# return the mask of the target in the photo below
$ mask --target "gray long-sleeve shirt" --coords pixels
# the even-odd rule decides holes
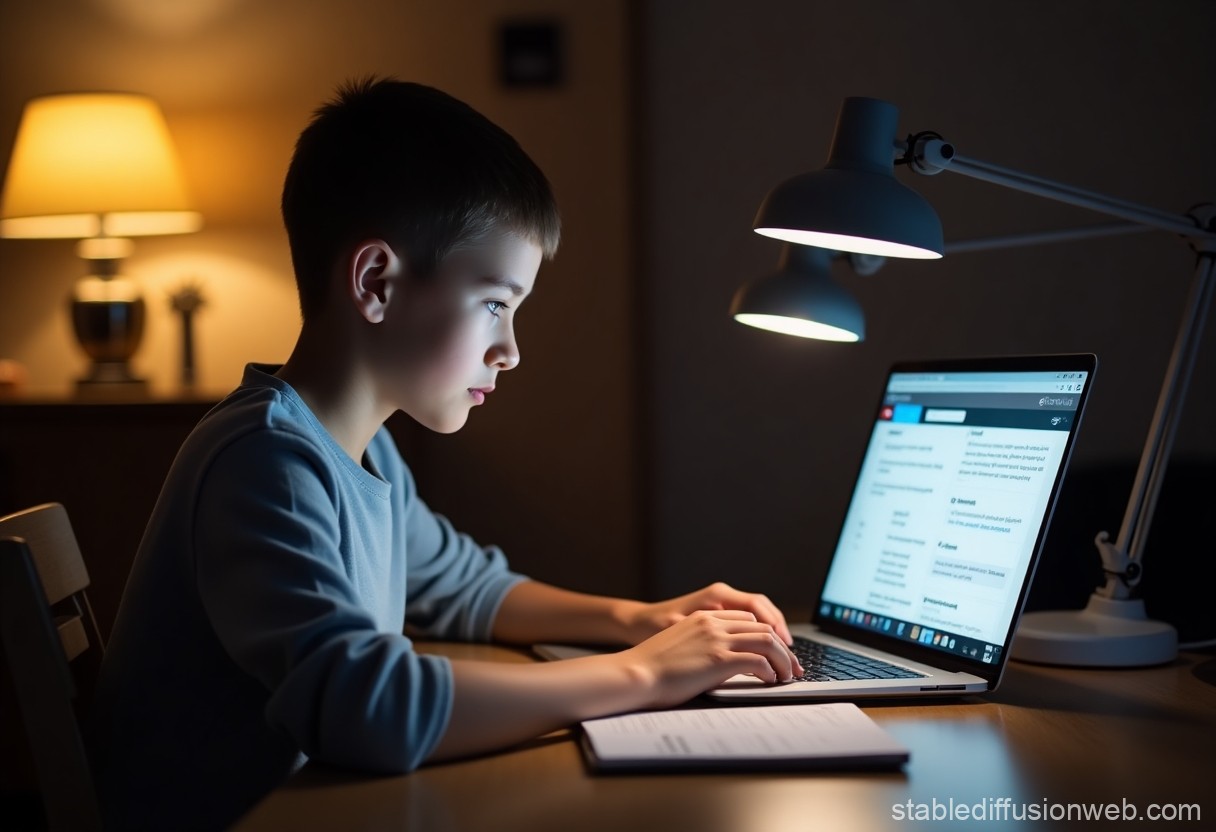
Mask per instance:
[[[487,640],[499,603],[520,577],[509,571],[501,551],[478,546],[418,499],[412,477],[386,430],[377,432],[360,467],[341,449],[293,390],[263,367],[250,366],[240,387],[201,421],[178,454],[143,538],[103,662],[91,723],[103,810],[114,828],[218,828],[230,822],[308,757],[378,772],[408,772],[428,756],[443,735],[452,705],[451,667],[445,658],[416,654],[402,632],[405,622],[430,637]]]

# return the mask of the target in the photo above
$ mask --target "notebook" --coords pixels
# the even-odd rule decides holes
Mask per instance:
[[[773,705],[743,708],[681,709],[626,714],[582,722],[582,745],[589,767],[600,772],[758,770],[850,770],[898,767],[910,759],[910,751],[851,702]]]
[[[790,702],[804,699],[957,695],[995,690],[1002,676],[1015,630],[1044,542],[1096,368],[1096,356],[1080,354],[897,363],[889,370],[873,412],[874,422],[830,563],[813,601],[812,622],[790,624],[798,652],[819,655],[800,660],[808,675],[792,682],[772,685],[751,676],[735,676],[706,694],[722,702]],[[548,659],[564,659],[594,651],[566,645],[535,645],[535,652]]]

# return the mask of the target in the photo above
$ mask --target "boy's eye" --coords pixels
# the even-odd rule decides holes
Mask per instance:
[[[506,303],[498,301],[486,301],[485,304],[490,313],[496,317],[497,317],[500,310],[509,308]]]

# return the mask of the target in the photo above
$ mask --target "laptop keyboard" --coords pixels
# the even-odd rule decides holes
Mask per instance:
[[[800,681],[828,681],[868,679],[924,678],[923,674],[879,660],[796,636],[791,650],[797,657],[805,672]]]

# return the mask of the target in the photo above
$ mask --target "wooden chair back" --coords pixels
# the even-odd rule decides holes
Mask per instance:
[[[101,822],[93,781],[76,711],[77,686],[67,662],[80,659],[95,670],[104,647],[84,590],[90,581],[65,508],[54,502],[0,518],[0,630],[22,718],[30,744],[49,830],[100,830]]]

